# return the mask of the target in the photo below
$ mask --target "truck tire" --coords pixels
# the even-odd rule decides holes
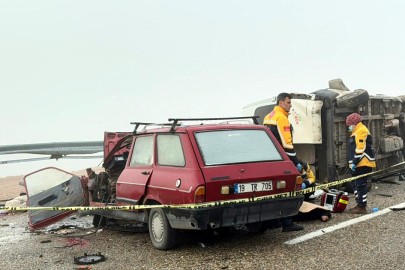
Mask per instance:
[[[352,108],[356,107],[361,104],[365,103],[369,99],[369,95],[367,91],[362,89],[358,89],[353,92],[336,99],[337,106],[343,108]]]
[[[156,249],[163,250],[167,250],[173,248],[177,244],[178,236],[178,230],[173,229],[170,224],[163,210],[159,208],[154,208],[150,211],[149,218],[149,232],[152,243]]]

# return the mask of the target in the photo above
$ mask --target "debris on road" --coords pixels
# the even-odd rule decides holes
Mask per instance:
[[[40,243],[49,243],[53,241],[50,240],[42,240],[44,241],[40,241]]]
[[[103,254],[102,256],[100,252],[96,254],[90,254],[84,253],[84,256],[76,257],[74,257],[74,263],[77,264],[81,265],[86,264],[93,264],[101,262],[106,260],[105,256]]]
[[[25,195],[21,196],[19,196],[6,202],[5,205],[5,207],[21,207],[26,206],[27,198],[27,196]]]
[[[400,207],[402,208],[390,208],[390,210],[395,211],[400,211],[405,210],[405,207]]]
[[[75,246],[77,245],[85,247],[89,246],[89,242],[83,239],[75,238],[64,238],[57,241],[60,242],[65,242],[63,246],[54,246],[54,248],[65,248]]]
[[[375,195],[386,197],[394,197],[392,195],[386,194],[377,194]]]

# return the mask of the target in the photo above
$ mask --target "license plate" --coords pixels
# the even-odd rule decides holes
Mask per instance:
[[[267,181],[263,182],[245,183],[235,184],[235,194],[243,193],[247,193],[257,191],[257,192],[264,191],[269,191],[273,190],[272,181]]]

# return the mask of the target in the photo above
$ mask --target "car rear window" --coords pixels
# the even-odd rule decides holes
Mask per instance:
[[[264,130],[223,130],[219,131],[211,131],[194,133],[205,164],[206,166],[214,165],[218,165],[242,163],[262,162],[267,161],[279,161],[283,159],[270,137]]]

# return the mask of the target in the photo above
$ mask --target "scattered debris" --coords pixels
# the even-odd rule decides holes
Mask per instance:
[[[405,210],[405,207],[401,207],[399,208],[390,208],[390,210],[394,211],[398,211]]]
[[[380,208],[376,207],[372,209],[371,212],[376,212],[380,210],[378,209]]]
[[[65,248],[74,246],[79,245],[85,247],[89,245],[88,241],[84,240],[85,239],[71,238],[64,238],[58,241],[59,242],[64,242],[66,243],[62,246],[54,246],[54,248]]]
[[[81,265],[88,264],[94,264],[100,262],[105,261],[105,257],[103,254],[102,256],[100,252],[96,254],[90,254],[84,253],[84,256],[76,257],[74,257],[74,263],[77,264]]]
[[[49,243],[53,241],[50,240],[42,240],[44,241],[40,241],[40,243]]]
[[[69,229],[62,229],[58,231],[57,230],[56,234],[64,234],[62,235],[73,234],[71,233],[75,232],[75,230]]]
[[[9,214],[8,213],[8,211],[6,210],[0,210],[0,214],[5,215]]]
[[[209,245],[206,243],[201,242],[197,242],[197,246],[203,248],[207,248]]]
[[[149,231],[148,226],[147,224],[140,222],[134,222],[122,224],[116,223],[113,221],[114,222],[107,221],[106,228],[106,229],[111,230],[119,231],[123,232],[140,233],[145,233]]]
[[[386,194],[377,194],[375,195],[386,197],[394,197],[392,195]]]
[[[25,194],[24,196],[20,196],[10,200],[5,203],[5,207],[22,207],[26,206],[27,198],[27,197]]]

